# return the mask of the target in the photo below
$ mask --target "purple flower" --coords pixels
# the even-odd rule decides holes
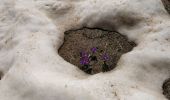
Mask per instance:
[[[80,58],[81,56],[80,60],[80,64],[84,65],[88,65],[90,62],[90,58],[88,57],[90,57],[88,53],[83,51],[83,52],[80,53]]]
[[[94,47],[90,49],[92,50],[91,51],[94,53],[98,50],[96,49],[98,48]]]
[[[88,65],[90,63],[90,59],[88,57],[84,57],[80,59],[80,64],[84,65]]]
[[[107,61],[110,59],[108,53],[107,55],[106,53],[102,55],[102,60]]]
[[[80,56],[83,57],[88,57],[90,55],[86,52],[82,51],[81,53],[80,51]]]

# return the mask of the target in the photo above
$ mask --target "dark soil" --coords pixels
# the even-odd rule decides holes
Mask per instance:
[[[84,28],[79,30],[69,31],[65,32],[65,36],[64,43],[59,50],[59,55],[63,57],[66,61],[70,62],[70,63],[75,65],[81,69],[85,72],[89,74],[95,74],[101,72],[109,71],[115,68],[117,63],[121,56],[121,55],[130,51],[137,45],[133,42],[128,41],[127,37],[124,36],[118,33],[104,30],[98,29],[94,29]],[[88,66],[81,65],[80,62],[81,55],[79,53],[83,51],[88,52],[91,56],[92,54],[94,58],[90,63]],[[109,60],[105,62],[105,66],[104,63],[104,62],[101,57],[104,54],[108,54],[109,58]],[[97,49],[97,53],[96,51],[93,55],[90,48],[96,47]],[[87,71],[88,68],[90,68],[91,69]],[[104,69],[103,67],[104,64]]]
[[[168,79],[164,82],[162,89],[163,87],[163,94],[170,100],[170,78]]]

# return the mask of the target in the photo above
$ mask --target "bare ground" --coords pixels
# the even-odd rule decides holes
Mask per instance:
[[[89,74],[95,74],[100,72],[109,71],[115,68],[117,63],[120,58],[122,54],[126,53],[132,50],[135,45],[136,47],[136,44],[135,43],[131,41],[131,42],[124,36],[118,33],[104,30],[98,29],[94,29],[85,28],[81,29],[73,31],[69,31],[65,32],[65,36],[64,43],[62,46],[59,50],[59,54],[67,61],[74,65],[75,65],[81,69],[85,72]],[[90,63],[91,71],[86,71],[87,69],[83,67],[84,66],[80,64],[80,52],[85,51],[89,53],[90,54],[92,54],[90,50],[90,49],[94,47],[98,48],[97,49],[97,52],[93,54],[93,55],[97,57],[97,61],[91,61]],[[110,60],[105,63],[109,66],[108,67],[107,69],[103,71],[102,65],[104,63],[101,57],[104,54],[108,54]]]

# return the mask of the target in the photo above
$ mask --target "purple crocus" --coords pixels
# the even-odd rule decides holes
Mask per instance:
[[[98,48],[94,47],[90,49],[92,50],[91,51],[94,53],[98,50],[96,49]]]
[[[102,55],[102,60],[107,61],[110,59],[108,53],[107,55],[106,53]]]
[[[88,57],[89,55],[87,52],[83,51],[81,52],[80,53],[80,57]]]
[[[84,57],[80,59],[80,64],[83,65],[89,65],[90,61],[91,60],[87,57]]]
[[[81,59],[80,57],[80,64],[84,65],[88,65],[90,62],[89,54],[86,52],[81,52],[80,55]]]

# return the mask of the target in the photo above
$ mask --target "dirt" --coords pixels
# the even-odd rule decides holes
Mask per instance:
[[[89,74],[95,74],[101,72],[106,72],[111,70],[115,68],[117,63],[121,56],[121,55],[130,51],[137,45],[133,42],[128,41],[127,37],[124,36],[118,33],[104,30],[99,29],[95,29],[83,28],[84,29],[74,30],[73,30],[65,32],[65,37],[63,45],[60,47],[59,51],[59,55],[61,56],[67,61],[81,69],[85,72]],[[93,57],[90,58],[90,62],[88,65],[82,64],[80,63],[82,56],[81,57],[81,52],[86,52]],[[109,58],[109,60],[105,61],[102,57],[103,55],[107,55]],[[97,51],[94,53],[92,53],[91,48],[97,48]]]

